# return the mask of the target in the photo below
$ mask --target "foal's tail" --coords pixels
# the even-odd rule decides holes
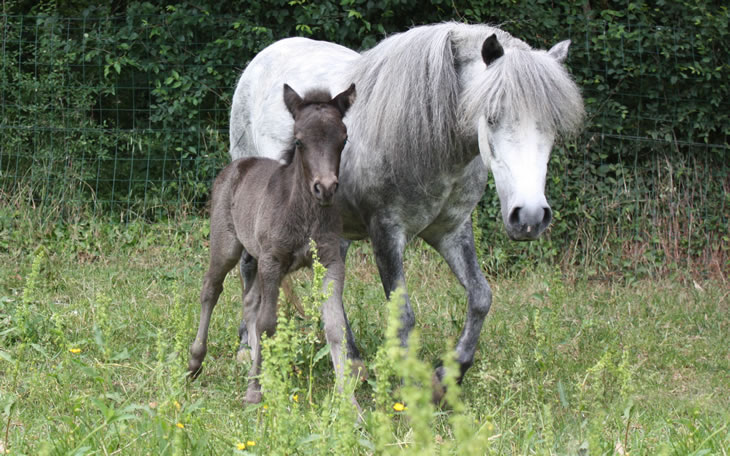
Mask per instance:
[[[291,279],[288,274],[283,280],[281,286],[285,296],[288,303],[293,306],[295,310],[299,313],[301,317],[306,319],[308,318],[303,308],[300,300],[292,288],[292,283]]]

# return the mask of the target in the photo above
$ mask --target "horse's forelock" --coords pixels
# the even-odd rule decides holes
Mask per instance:
[[[483,72],[483,78],[472,81],[465,89],[460,108],[460,124],[465,131],[473,131],[479,117],[484,115],[488,118],[509,120],[528,114],[534,117],[541,124],[558,134],[571,135],[579,131],[585,114],[580,91],[563,65],[558,62],[545,52],[527,49],[513,49],[495,62]]]

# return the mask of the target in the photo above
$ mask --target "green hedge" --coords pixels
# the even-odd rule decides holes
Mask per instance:
[[[549,167],[548,196],[556,215],[550,234],[535,244],[507,243],[499,217],[495,191],[487,191],[478,212],[486,270],[496,273],[519,269],[537,261],[584,265],[589,276],[618,272],[630,275],[691,268],[699,272],[728,275],[727,232],[730,185],[728,135],[730,131],[728,9],[712,1],[648,2],[489,1],[341,0],[333,1],[281,0],[235,5],[231,2],[183,3],[163,7],[137,2],[94,4],[87,2],[3,3],[1,96],[0,185],[4,201],[23,200],[68,212],[83,208],[123,217],[154,217],[204,207],[211,179],[227,160],[227,121],[234,84],[245,64],[261,49],[277,39],[298,34],[337,42],[355,49],[367,49],[385,36],[418,24],[449,20],[494,23],[536,47],[545,48],[566,37],[573,40],[568,65],[584,93],[588,118],[585,133],[573,143],[557,145]]]

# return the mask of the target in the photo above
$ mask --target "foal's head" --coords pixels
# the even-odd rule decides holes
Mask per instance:
[[[289,85],[284,84],[284,99],[286,106],[294,118],[294,154],[299,154],[309,189],[322,206],[330,206],[333,202],[333,198],[338,186],[340,158],[347,139],[347,130],[342,120],[355,98],[355,84],[333,98],[328,92],[323,90],[309,92],[302,98]]]

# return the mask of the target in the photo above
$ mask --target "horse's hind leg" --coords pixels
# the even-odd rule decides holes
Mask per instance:
[[[246,321],[246,296],[251,292],[257,273],[257,260],[244,250],[241,255],[240,268],[240,276],[242,289],[243,303],[243,314],[239,328],[238,334],[239,338],[239,346],[237,354],[238,361],[243,361],[250,360],[251,354],[250,355],[251,348],[248,342],[248,333]],[[250,306],[249,312],[255,312],[256,307]],[[252,296],[251,299],[258,301],[258,296]],[[253,315],[255,319],[255,313]]]
[[[200,297],[201,307],[201,313],[199,325],[196,337],[190,348],[190,356],[188,370],[192,378],[196,378],[200,373],[203,361],[207,352],[207,340],[210,321],[213,310],[223,289],[223,282],[227,273],[236,265],[242,250],[242,246],[236,238],[234,233],[230,232],[224,228],[216,229],[216,224],[212,224],[211,231],[210,253],[211,257],[209,267],[204,279]]]
[[[406,346],[408,337],[415,324],[415,315],[411,306],[405,284],[405,277],[403,265],[403,258],[406,242],[406,238],[398,226],[381,223],[377,220],[372,222],[369,230],[376,261],[387,300],[391,298],[391,294],[399,287],[403,289],[403,302],[401,308],[401,324],[398,333],[402,346]]]
[[[471,219],[468,219],[460,228],[435,240],[426,239],[444,258],[468,294],[468,304],[465,324],[455,350],[460,369],[458,381],[460,382],[468,368],[472,365],[481,329],[485,318],[491,306],[492,296],[491,290],[482,272],[477,258],[472,229]],[[441,384],[444,374],[444,368],[439,366],[434,375],[434,402],[440,402],[443,394]]]
[[[363,362],[361,354],[357,346],[354,335],[345,311],[344,306],[342,306],[342,313],[345,325],[345,335],[347,343],[347,357],[350,359],[352,368],[353,374],[358,376],[363,380],[367,378],[367,371]],[[340,254],[343,266],[346,262],[346,258],[351,242],[351,241],[344,239],[340,239]],[[340,303],[342,302],[340,297]]]

